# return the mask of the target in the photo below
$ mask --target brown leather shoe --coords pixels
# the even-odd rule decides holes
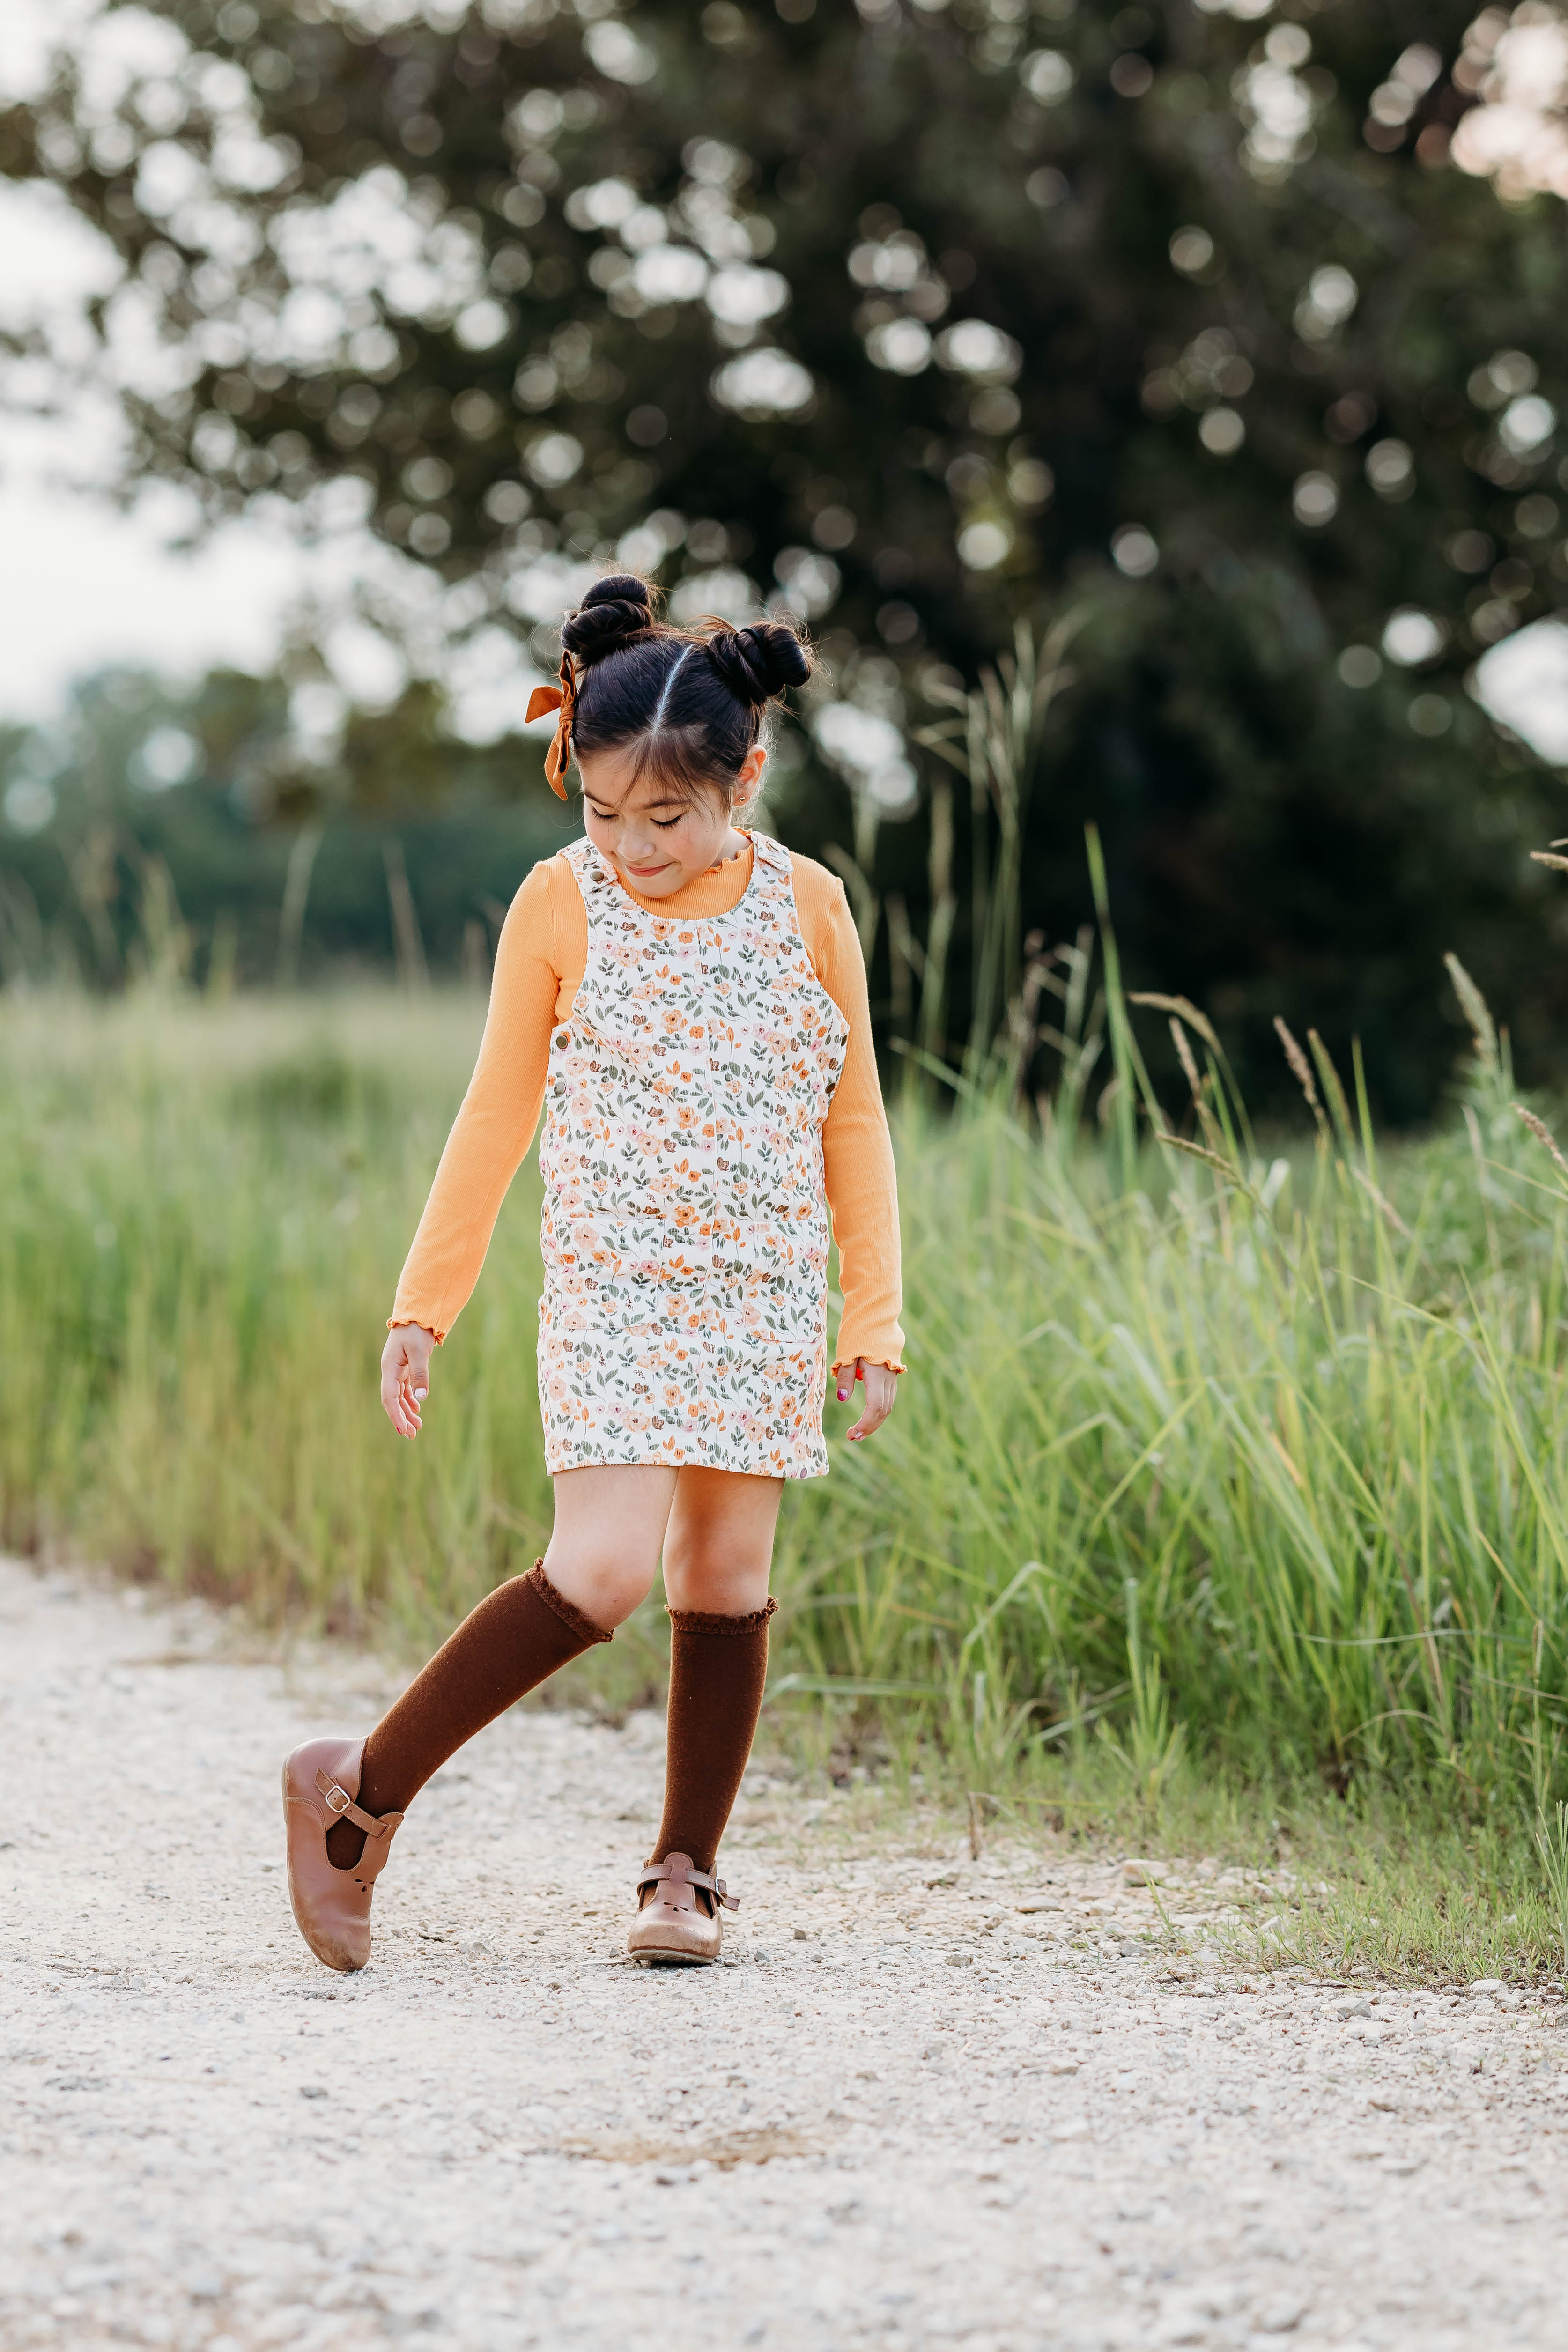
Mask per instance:
[[[286,1759],[282,1773],[289,1895],[295,1920],[313,1954],[328,1967],[345,1973],[364,1968],[371,1951],[370,1915],[374,1883],[385,1864],[393,1836],[406,1816],[394,1811],[376,1819],[354,1802],[360,1785],[363,1741],[326,1738],[303,1743]],[[347,1818],[367,1833],[361,1861],[350,1871],[335,1868],[327,1855],[326,1835],[334,1820]]]
[[[627,1934],[626,1949],[641,1965],[701,1966],[718,1961],[721,1947],[721,1906],[738,1910],[738,1899],[730,1895],[721,1878],[695,1869],[689,1855],[675,1853],[644,1868],[637,1881],[638,1892],[650,1886],[654,1889]],[[699,1900],[698,1889],[710,1898],[710,1909]]]

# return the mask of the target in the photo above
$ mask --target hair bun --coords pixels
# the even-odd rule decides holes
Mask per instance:
[[[634,575],[609,575],[590,586],[578,611],[566,618],[562,628],[562,645],[578,662],[590,665],[645,634],[652,625],[652,593],[647,583]]]
[[[715,667],[740,701],[760,707],[789,687],[803,684],[811,671],[806,650],[794,631],[779,623],[762,623],[736,630],[721,630],[708,640],[708,651]]]

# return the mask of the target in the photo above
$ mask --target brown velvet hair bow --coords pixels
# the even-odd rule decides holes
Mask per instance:
[[[559,672],[560,687],[541,687],[531,692],[525,717],[529,723],[552,710],[559,712],[556,730],[545,761],[546,777],[557,797],[564,800],[567,795],[565,778],[570,757],[575,688],[572,657],[563,652]]]

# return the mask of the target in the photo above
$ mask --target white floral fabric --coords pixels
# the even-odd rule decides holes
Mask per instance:
[[[540,1164],[545,1185],[538,1377],[549,1472],[604,1465],[702,1465],[751,1475],[807,1478],[828,1470],[821,1421],[826,1370],[826,1296],[829,1240],[821,1129],[844,1064],[848,1024],[817,979],[801,933],[787,849],[755,833],[750,885],[730,912],[700,919],[666,918],[641,907],[587,839],[566,852],[588,911],[588,961],[570,1013],[552,1036]]]

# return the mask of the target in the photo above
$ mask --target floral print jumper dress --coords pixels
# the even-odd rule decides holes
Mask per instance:
[[[845,1061],[848,1024],[816,977],[801,933],[787,849],[758,832],[749,887],[731,912],[700,919],[666,918],[639,905],[587,839],[566,852],[587,909],[587,963],[571,1011],[551,1038],[541,1164],[545,1188],[538,1372],[549,1472],[604,1465],[699,1465],[763,1476],[820,1476],[828,1467],[822,1431],[829,1231],[821,1129]]]

